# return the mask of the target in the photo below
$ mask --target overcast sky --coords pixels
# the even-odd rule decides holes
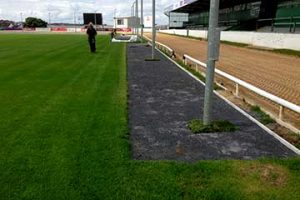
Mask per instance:
[[[6,19],[16,21],[21,21],[21,12],[24,18],[31,16],[41,18],[48,22],[49,11],[51,14],[51,22],[59,22],[70,23],[74,22],[74,11],[76,11],[76,19],[82,21],[82,12],[98,12],[103,13],[104,17],[104,24],[113,24],[113,17],[116,10],[116,16],[129,16],[131,12],[131,6],[134,0],[0,0],[0,19]],[[180,0],[156,0],[157,24],[167,24],[167,17],[163,13],[164,8]],[[145,16],[151,15],[152,4],[152,0],[144,0],[144,8]]]

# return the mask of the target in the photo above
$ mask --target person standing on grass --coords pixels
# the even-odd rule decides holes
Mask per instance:
[[[90,22],[87,29],[88,40],[90,47],[90,51],[93,53],[97,52],[96,51],[96,38],[97,32],[94,27],[92,23]]]
[[[116,34],[116,29],[113,29],[110,35],[111,35],[111,41],[114,39],[117,33]]]

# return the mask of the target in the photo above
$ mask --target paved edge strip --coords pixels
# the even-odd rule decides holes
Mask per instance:
[[[264,130],[269,134],[279,141],[289,149],[291,150],[298,155],[300,155],[300,150],[293,145],[289,142],[277,134],[260,122],[250,115],[233,103],[228,100],[224,97],[219,94],[218,92],[214,91],[214,95],[215,94],[220,98],[223,100],[232,107],[238,111],[243,115],[256,124]],[[205,86],[205,83],[198,79],[198,78],[188,71],[181,66],[175,61],[169,57],[159,49],[157,48],[156,48],[161,54],[173,63],[179,68],[183,71],[185,72],[191,77],[200,83]]]

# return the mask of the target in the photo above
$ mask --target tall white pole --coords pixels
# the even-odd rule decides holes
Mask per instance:
[[[144,9],[143,6],[143,0],[141,0],[141,37],[143,40],[144,26],[144,22],[143,9]]]
[[[155,0],[152,0],[152,59],[155,59],[155,55],[156,39],[156,35],[155,20]]]
[[[218,59],[219,55],[220,33],[219,29],[217,28],[218,26],[219,8],[219,0],[211,0],[210,3],[209,25],[208,38],[208,54],[207,65],[206,80],[205,93],[204,106],[203,121],[204,125],[207,125],[211,123],[212,117],[213,95],[214,78],[215,70],[215,63]]]

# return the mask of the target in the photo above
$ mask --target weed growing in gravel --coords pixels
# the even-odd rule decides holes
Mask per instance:
[[[196,134],[201,133],[205,133],[224,132],[233,132],[239,129],[236,126],[230,122],[226,120],[216,121],[213,122],[209,125],[205,125],[204,126],[203,121],[195,119],[196,120],[193,120],[188,123],[188,127],[192,132]]]
[[[270,124],[275,122],[270,116],[263,111],[261,109],[259,106],[253,106],[251,107],[251,111],[252,111],[259,115],[259,121],[264,124],[266,124],[264,125]]]
[[[193,69],[189,66],[185,65],[182,60],[177,59],[176,62],[184,68],[195,76],[200,80],[205,83],[206,82],[206,78],[201,74]],[[214,86],[214,90],[221,90],[224,88],[222,88],[215,83]]]

